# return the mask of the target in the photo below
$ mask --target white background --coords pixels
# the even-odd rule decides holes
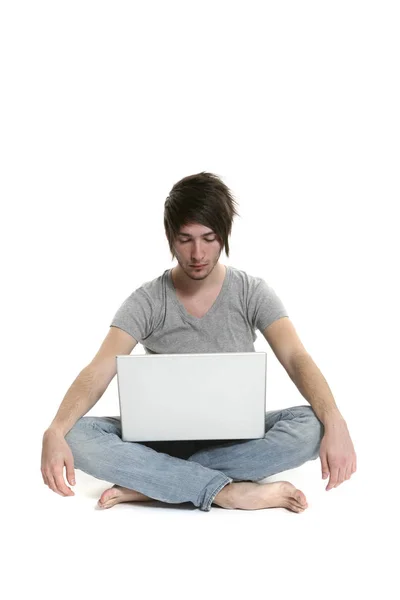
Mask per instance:
[[[399,3],[382,1],[222,2],[100,2],[102,1],[2,2],[0,10],[2,333],[2,493],[8,560],[3,586],[10,578],[10,599],[27,592],[41,598],[121,595],[180,598],[251,594],[284,598],[347,598],[368,592],[393,599],[399,592],[390,542],[398,539],[398,447],[395,439],[399,414],[398,360],[399,356],[399,143]],[[177,263],[171,261],[163,226],[163,204],[173,184],[184,176],[205,170],[219,174],[238,200],[240,217],[233,222],[230,257],[220,261],[265,279],[282,299],[301,339],[328,382],[351,433],[359,466],[352,478],[327,494],[319,459],[271,480],[290,480],[306,494],[310,507],[300,515],[281,509],[230,511],[213,506],[209,514],[175,505],[120,505],[108,511],[94,511],[96,500],[108,484],[78,472],[74,498],[62,498],[44,486],[40,471],[41,439],[73,380],[97,351],[120,304],[135,289]],[[255,349],[269,352],[268,409],[276,409],[306,403],[259,331]],[[116,377],[90,414],[118,414]]]

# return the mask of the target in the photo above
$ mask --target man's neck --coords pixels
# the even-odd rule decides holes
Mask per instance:
[[[174,267],[171,271],[172,280],[175,288],[178,291],[183,295],[188,296],[196,296],[205,293],[214,289],[222,284],[226,275],[226,267],[218,261],[214,268],[208,276],[199,280],[193,279],[186,274],[179,264]]]

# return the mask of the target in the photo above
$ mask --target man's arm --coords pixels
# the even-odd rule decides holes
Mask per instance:
[[[319,420],[323,423],[325,427],[334,426],[336,422],[344,420],[336,404],[333,396],[328,384],[320,370],[307,352],[303,352],[294,355],[291,359],[288,374],[303,396],[310,404]]]
[[[78,420],[88,412],[99,400],[116,374],[116,355],[129,355],[138,342],[129,334],[120,328],[111,326],[97,353],[89,364],[81,371],[68,390],[53,420],[48,429],[65,436]]]
[[[309,402],[320,421],[326,426],[344,420],[336,404],[331,391],[321,372],[303,345],[292,323],[288,317],[282,317],[274,322],[264,329],[263,334],[280,362],[305,399]]]
[[[304,347],[288,317],[282,317],[268,326],[263,333],[277,357],[303,396],[311,405],[318,419],[323,423],[325,432],[320,447],[320,454],[323,480],[330,475],[327,491],[339,485],[345,480],[349,479],[356,470],[357,466],[357,459],[352,441],[348,432],[347,425],[336,404],[330,389],[324,377]]]
[[[43,481],[49,488],[63,496],[74,495],[73,491],[64,483],[63,470],[65,465],[67,479],[71,485],[75,484],[73,455],[65,437],[75,423],[91,409],[101,397],[116,373],[116,355],[130,353],[137,343],[136,339],[126,332],[116,327],[112,326],[97,353],[89,365],[83,369],[68,390],[59,408],[55,417],[43,436],[41,466]]]
[[[97,402],[103,394],[107,385],[99,386],[98,373],[87,365],[79,374],[69,388],[54,418],[47,431],[50,430],[59,433],[64,437],[75,424],[77,420],[86,414]]]

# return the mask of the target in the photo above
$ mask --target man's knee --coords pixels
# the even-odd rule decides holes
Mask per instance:
[[[79,443],[86,441],[92,438],[96,437],[96,432],[93,426],[93,417],[85,416],[80,418],[65,436],[65,439],[70,446]]]
[[[66,435],[65,439],[71,450],[73,456],[75,468],[86,470],[87,464],[87,453],[93,454],[95,451],[96,438],[99,436],[99,432],[95,422],[96,417],[84,416],[79,419]]]
[[[319,457],[320,445],[325,432],[324,426],[315,413],[312,407],[308,405],[303,405],[301,406],[293,407],[290,409],[293,414],[301,420],[304,420],[305,427],[304,430],[304,440],[311,455],[311,461]]]
[[[315,460],[319,455],[321,442],[324,435],[325,431],[323,423],[319,420],[311,406],[307,407],[309,411],[308,420],[309,418],[309,426],[308,433],[310,440],[310,444],[313,450],[311,460]]]
[[[75,468],[88,472],[90,471],[90,458],[96,455],[96,438],[101,435],[96,424],[96,417],[85,416],[80,418],[65,436],[65,439],[71,450],[73,456]]]

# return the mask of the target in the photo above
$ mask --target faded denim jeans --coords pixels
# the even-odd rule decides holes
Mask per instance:
[[[309,404],[282,410],[267,411],[265,417],[265,434],[264,438],[245,440],[198,440],[142,442],[126,442],[121,439],[120,417],[107,417],[85,416],[79,419],[65,437],[73,453],[75,467],[99,479],[132,489],[161,502],[172,503],[191,502],[202,511],[209,511],[216,495],[228,483],[239,481],[258,481],[283,471],[295,468],[319,456],[320,443],[324,434],[324,427]]]

